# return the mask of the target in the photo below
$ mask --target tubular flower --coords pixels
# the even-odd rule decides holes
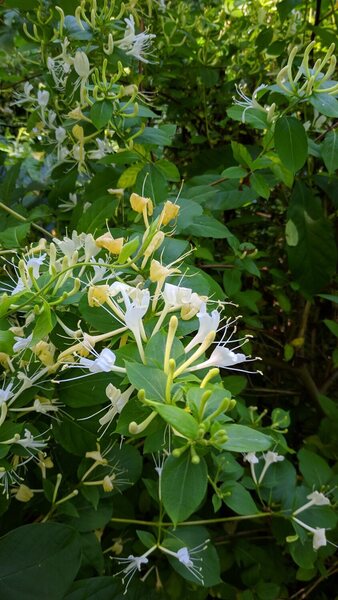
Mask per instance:
[[[138,213],[143,213],[145,209],[150,217],[153,213],[153,204],[151,199],[139,195],[135,193],[132,193],[130,197],[130,201],[131,207],[134,211]]]
[[[107,250],[112,254],[119,255],[121,251],[123,246],[124,239],[123,237],[119,238],[114,238],[109,231],[95,240],[96,245],[100,248],[103,248]]]
[[[186,345],[185,352],[187,353],[198,344],[202,343],[206,336],[210,331],[217,331],[219,325],[220,319],[220,313],[216,310],[212,311],[210,315],[206,309],[206,304],[202,303],[201,309],[197,315],[199,322],[199,329],[197,333],[187,346]]]
[[[160,216],[160,220],[159,220],[162,225],[165,226],[171,221],[176,218],[179,212],[180,208],[180,206],[175,204],[170,201],[166,201],[163,208]]]

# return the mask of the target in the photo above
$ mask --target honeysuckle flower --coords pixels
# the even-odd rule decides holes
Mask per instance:
[[[159,221],[163,226],[165,226],[171,221],[176,218],[179,212],[180,208],[180,206],[175,204],[170,201],[166,201],[162,210]]]
[[[96,354],[96,359],[88,359],[84,357],[80,357],[79,365],[87,369],[92,373],[108,372],[119,369],[119,368],[115,366],[116,356],[109,348],[104,348],[98,355],[93,348],[92,352]],[[124,368],[122,372],[125,372]]]
[[[255,464],[259,464],[259,458],[257,457],[255,452],[248,452],[250,453],[246,453],[242,456],[244,461],[249,463],[250,465],[250,469],[252,478],[255,484],[257,484],[257,479],[255,469]]]
[[[12,393],[13,385],[14,385],[13,382],[10,382],[6,387],[2,387],[0,390],[0,407],[3,403],[7,403],[14,395],[13,391]]]
[[[68,200],[66,200],[58,205],[58,208],[63,212],[67,212],[72,210],[76,207],[78,202],[76,193],[69,193],[68,198]]]
[[[46,90],[39,90],[37,94],[37,101],[39,105],[42,109],[46,108],[48,104],[50,95],[49,96],[49,92]]]
[[[296,515],[311,507],[312,506],[321,506],[330,505],[330,501],[324,494],[317,491],[315,491],[308,495],[307,494],[307,498],[310,501],[300,507],[295,511],[294,510],[293,515]]]
[[[296,517],[292,517],[293,521],[295,522],[303,528],[313,534],[313,548],[316,552],[320,547],[327,545],[326,532],[325,528],[314,528],[308,525],[297,518]]]
[[[142,344],[142,339],[145,339],[145,334],[142,319],[148,309],[150,301],[150,295],[149,290],[140,290],[136,288],[137,292],[132,303],[127,293],[123,290],[121,291],[125,305],[124,321],[127,327],[133,334],[142,360],[144,361],[144,352]]]
[[[130,197],[130,201],[131,207],[134,211],[141,214],[145,214],[146,213],[150,217],[153,213],[153,204],[151,199],[141,196],[140,195],[136,193],[132,193]]]
[[[25,429],[23,438],[15,435],[11,443],[18,445],[28,450],[33,450],[46,447],[46,441],[37,439],[38,436],[34,438],[33,434],[27,429]],[[1,443],[9,443],[11,442],[6,442]]]
[[[199,321],[199,328],[197,333],[194,337],[185,348],[185,352],[187,353],[197,345],[202,343],[206,336],[210,331],[217,331],[219,325],[220,319],[220,314],[217,310],[213,310],[210,315],[207,311],[206,303],[203,302],[200,310],[197,314]]]
[[[157,546],[153,546],[140,556],[129,555],[127,558],[120,557],[114,559],[120,564],[125,564],[126,566],[120,571],[113,575],[116,576],[122,573],[123,575],[122,579],[123,585],[126,581],[126,586],[124,591],[124,595],[127,593],[128,587],[134,575],[137,571],[141,571],[143,565],[145,565],[149,562],[147,557],[155,550]]]
[[[16,336],[14,336],[14,338],[15,342],[13,346],[13,351],[15,352],[19,352],[28,348],[32,340],[33,336],[33,334],[31,334],[26,337]]]
[[[131,395],[134,390],[134,386],[130,386],[123,392],[119,389],[114,386],[110,383],[106,388],[105,392],[107,397],[110,401],[111,404],[98,412],[106,411],[104,415],[99,419],[100,429],[106,425],[106,426],[102,434],[103,435],[114,419],[116,415],[121,413],[123,409],[126,405]]]
[[[84,249],[84,258],[85,262],[89,262],[100,250],[97,246],[93,237],[92,234],[87,234],[83,233],[79,234],[74,230],[72,234],[71,238],[64,236],[63,239],[53,238],[53,241],[58,247],[64,255],[71,261],[75,252],[81,250],[79,249]]]
[[[118,150],[118,144],[105,139],[96,138],[97,149],[88,151],[87,155],[89,159],[94,160],[99,160],[103,158],[108,154],[110,154]]]
[[[116,238],[113,237],[110,232],[108,232],[95,239],[96,244],[99,248],[103,248],[107,250],[112,254],[119,255],[122,249],[124,241],[124,237]]]
[[[267,470],[271,465],[272,464],[279,462],[284,461],[285,457],[273,451],[268,451],[267,453],[263,454],[263,456],[265,463],[262,471],[259,478],[258,483],[259,484],[261,484],[263,480]]]
[[[235,368],[235,366],[248,360],[248,358],[245,354],[241,353],[236,353],[228,348],[219,344],[214,350],[208,359],[199,364],[189,368],[189,371],[194,371],[202,369],[215,367],[222,368],[226,368],[234,370],[241,370]]]
[[[151,62],[144,57],[151,44],[151,40],[157,35],[144,32],[135,35],[135,22],[132,14],[129,18],[125,18],[126,27],[123,39],[121,40],[115,41],[115,45],[123,50],[128,55],[132,56],[138,60],[146,63]]]
[[[33,496],[34,496],[34,492],[27,486],[25,484],[21,484],[18,488],[12,490],[12,493],[14,493],[14,497],[19,501],[24,503],[30,501]]]
[[[233,98],[235,104],[245,108],[242,115],[242,122],[245,123],[245,114],[248,109],[256,109],[264,112],[268,111],[258,102],[257,97],[260,91],[268,88],[268,85],[262,84],[256,88],[253,93],[251,98],[244,93],[241,85],[236,85],[236,90],[241,99]]]
[[[195,565],[196,562],[202,562],[203,558],[194,556],[195,555],[200,553],[207,549],[209,539],[204,542],[191,549],[185,546],[181,548],[176,552],[170,550],[162,546],[159,546],[159,549],[166,554],[172,556],[178,560],[181,564],[185,566],[190,573],[203,585],[203,578],[201,574],[202,568]]]

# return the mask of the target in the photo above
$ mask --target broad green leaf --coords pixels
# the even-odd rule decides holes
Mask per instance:
[[[156,540],[154,536],[154,535],[147,531],[140,530],[136,530],[136,533],[138,537],[144,546],[148,549],[155,545],[156,545]]]
[[[196,202],[190,199],[184,198],[178,198],[177,204],[181,207],[176,221],[176,230],[178,234],[190,227],[193,222],[195,218],[201,216],[203,212],[202,206]]]
[[[0,596],[7,600],[17,600],[21,598],[27,600],[37,600],[37,598],[45,598],[49,600],[63,600],[64,596],[77,574],[81,562],[80,547],[80,542],[77,532],[72,528],[60,523],[49,522],[25,525],[13,530],[0,539]]]
[[[292,232],[297,231],[298,236],[292,235],[289,239],[293,245],[288,245],[287,250],[290,268],[293,276],[300,286],[303,293],[310,295],[319,293],[330,280],[331,276],[335,273],[337,251],[331,222],[324,214],[321,203],[313,194],[310,188],[299,182],[294,187],[288,211],[288,220],[292,221],[294,225]]]
[[[233,236],[229,229],[219,221],[213,217],[205,215],[198,216],[200,217],[195,217],[193,221],[190,225],[188,230],[191,235],[202,237],[206,237],[210,238],[219,239],[232,238]]]
[[[247,426],[232,424],[223,426],[229,439],[221,446],[225,450],[236,452],[254,452],[268,450],[273,442],[271,437]]]
[[[246,123],[258,129],[267,129],[267,116],[266,112],[258,109],[254,109],[250,108],[246,109],[238,105],[234,105],[226,110],[228,116],[232,119]]]
[[[106,220],[112,216],[114,210],[113,201],[110,197],[101,197],[92,204],[82,215],[77,225],[77,231],[82,232],[88,233],[97,234],[98,229],[105,228]]]
[[[224,503],[236,513],[240,515],[247,515],[254,514],[259,512],[255,504],[249,491],[244,488],[240,483],[234,481],[230,481],[225,483],[221,485],[221,490]]]
[[[338,100],[331,95],[324,93],[314,94],[309,98],[309,102],[314,106],[314,108],[318,110],[318,112],[328,117],[338,118]]]
[[[115,576],[103,576],[101,577],[93,577],[76,581],[71,587],[67,594],[65,595],[64,600],[115,600],[113,599],[120,600],[123,598],[120,585]]]
[[[331,479],[333,473],[327,463],[323,458],[311,451],[305,449],[301,449],[298,454],[299,464],[299,468],[307,485],[312,489],[314,488],[318,490]]]
[[[250,177],[250,182],[252,186],[259,196],[263,197],[264,199],[268,199],[270,195],[270,187],[263,175],[260,175],[262,174],[254,172]]]
[[[165,461],[162,473],[162,498],[165,510],[174,524],[187,519],[198,507],[204,498],[207,487],[207,466],[203,457],[198,464],[192,464],[189,452],[185,452],[181,457],[177,458],[171,456]]]
[[[142,169],[143,169],[144,165],[141,161],[137,163],[132,165],[125,170],[120,177],[118,181],[117,186],[123,188],[127,188],[132,187],[135,183],[138,175]]]
[[[113,112],[113,103],[107,100],[102,101],[97,101],[91,106],[90,113],[90,118],[97,129],[101,129],[107,125],[112,116]]]
[[[321,146],[321,155],[323,159],[325,165],[327,169],[330,174],[334,173],[334,171],[338,169],[338,133],[334,130],[326,134],[325,138]]]
[[[165,177],[168,181],[173,181],[175,182],[180,181],[180,174],[178,169],[176,165],[166,159],[161,159],[157,161],[156,160],[155,166]]]
[[[293,173],[296,173],[305,163],[307,156],[308,148],[306,132],[301,122],[294,117],[281,117],[276,122],[274,135],[275,147],[278,155],[283,164]]]
[[[152,164],[148,164],[140,171],[137,177],[135,189],[136,192],[147,197],[149,197],[153,200],[154,204],[158,204],[166,200],[168,195],[168,183],[166,178],[161,171]]]
[[[53,424],[53,432],[55,439],[65,450],[74,455],[83,457],[87,451],[95,450],[97,435],[97,426],[93,432],[93,420],[87,420],[79,421],[77,413],[74,418],[69,414],[68,418],[66,418]]]
[[[165,396],[165,390],[167,381],[167,377],[163,371],[159,369],[141,364],[137,363],[127,362],[125,364],[129,381],[138,390],[144,389],[147,399],[155,401],[164,402]]]
[[[6,249],[10,249],[17,248],[21,246],[25,240],[30,230],[30,223],[24,223],[13,227],[9,227],[4,231],[0,232],[0,246],[2,246]]]
[[[242,167],[238,166],[234,166],[236,167],[230,167],[221,172],[221,177],[232,179],[240,179],[247,176],[247,170]]]
[[[171,145],[172,140],[170,135],[165,131],[161,128],[149,127],[145,127],[141,135],[137,136],[137,144],[146,144],[160,146],[166,146]]]
[[[179,408],[176,406],[165,404],[159,404],[153,405],[154,409],[159,413],[162,418],[176,430],[189,440],[193,440],[197,438],[199,426],[197,421],[192,417],[192,415],[184,411],[184,409]]]

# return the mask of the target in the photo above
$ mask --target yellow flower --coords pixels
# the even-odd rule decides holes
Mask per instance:
[[[175,204],[168,200],[165,204],[160,217],[160,223],[165,226],[172,220],[176,218],[179,212],[180,208],[179,206]]]
[[[95,240],[95,244],[100,248],[103,248],[107,250],[112,254],[119,255],[121,251],[123,246],[124,239],[123,237],[119,238],[114,238],[109,231]]]
[[[94,307],[99,306],[104,303],[108,299],[109,295],[109,286],[107,285],[100,285],[96,286],[91,286],[88,291],[88,303],[90,307]]]
[[[32,498],[34,494],[32,490],[27,486],[23,484],[22,484],[17,488],[16,492],[15,497],[18,501],[23,502],[27,502]]]
[[[36,344],[32,349],[35,354],[44,365],[49,367],[54,365],[54,357],[55,349],[53,345],[41,340],[41,341]]]
[[[145,209],[146,209],[149,216],[153,215],[153,204],[151,199],[150,198],[146,198],[135,193],[132,193],[130,197],[130,202],[131,206],[134,211],[139,213],[143,213]]]
[[[116,476],[110,476],[106,475],[103,480],[102,483],[103,489],[105,492],[109,492],[113,491],[114,487],[112,482],[115,477]]]

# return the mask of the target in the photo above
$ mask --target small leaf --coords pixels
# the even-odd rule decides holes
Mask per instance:
[[[177,458],[171,456],[165,461],[162,473],[162,496],[164,507],[169,516],[175,525],[179,522],[187,519],[198,507],[202,501],[205,495],[207,487],[207,467],[203,457],[198,464],[192,464],[190,457],[190,453],[185,452],[181,457]]]
[[[259,512],[250,494],[240,483],[231,481],[222,484],[221,489],[224,503],[236,513],[240,515],[247,515],[254,514]]]
[[[137,237],[133,239],[128,241],[127,243],[123,245],[122,249],[118,258],[118,262],[119,264],[123,264],[138,248],[140,243],[138,238]]]
[[[239,166],[234,166],[236,167],[230,167],[226,169],[221,173],[221,177],[232,179],[240,179],[247,176],[247,170]]]
[[[305,130],[302,124],[294,117],[282,117],[277,120],[275,127],[275,132],[274,136],[276,151],[281,161],[292,173],[296,173],[304,164],[307,158],[308,148],[307,138]]]
[[[165,397],[165,390],[167,381],[167,377],[162,370],[137,363],[126,362],[125,365],[130,383],[135,386],[137,390],[145,389],[146,399],[163,402]]]
[[[235,159],[238,163],[247,167],[251,168],[253,161],[249,152],[245,146],[244,145],[234,141],[232,141],[231,144],[233,155]]]
[[[123,188],[128,188],[134,185],[136,181],[138,175],[143,168],[144,167],[143,163],[139,162],[135,164],[134,164],[126,169],[122,174],[118,180],[118,184],[117,182],[118,187]]]
[[[42,311],[37,318],[35,326],[33,330],[33,336],[31,341],[30,346],[33,346],[52,331],[53,327],[54,327],[55,321],[52,317],[51,309],[48,303],[44,301]]]
[[[301,449],[298,454],[299,464],[299,468],[307,485],[312,489],[319,489],[331,479],[333,473],[327,463],[323,458],[311,451],[305,449]]]
[[[93,104],[90,110],[90,118],[97,129],[101,129],[107,125],[112,116],[113,112],[113,103],[106,100],[102,101],[98,101]]]
[[[329,117],[338,118],[338,100],[329,94],[325,93],[321,93],[319,94],[314,94],[309,98],[309,102],[322,114]]]
[[[338,337],[338,323],[332,320],[326,319],[325,318],[324,322],[326,326],[331,332],[335,337]]]

